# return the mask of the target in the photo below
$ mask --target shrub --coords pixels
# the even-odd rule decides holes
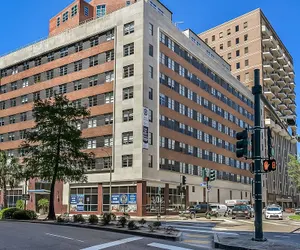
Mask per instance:
[[[19,211],[21,211],[21,209],[17,208],[6,208],[2,210],[1,209],[0,218],[1,219],[12,219],[14,212]]]
[[[82,215],[83,214],[75,214],[77,215],[73,215],[73,221],[76,222],[85,222],[85,220]]]
[[[137,222],[143,226],[145,224],[146,224],[147,221],[143,218]]]
[[[104,225],[108,225],[110,223],[112,218],[112,214],[110,213],[104,213],[102,217],[102,222]]]
[[[128,221],[130,219],[130,215],[128,213],[124,212],[123,215]]]
[[[111,221],[115,221],[116,219],[116,215],[114,213],[110,213],[111,217]]]
[[[100,221],[99,220],[97,215],[93,215],[93,214],[89,216],[89,220],[88,218],[90,224],[96,224]]]
[[[27,214],[25,210],[22,210],[14,212],[12,218],[18,220],[30,220],[30,218],[29,214]]]
[[[135,223],[134,221],[129,221],[128,224],[128,229],[132,230],[137,229],[138,229],[138,228]]]
[[[153,222],[153,227],[155,228],[159,228],[161,226],[161,222],[160,221],[157,221]]]
[[[120,225],[124,228],[127,222],[127,219],[123,216],[121,217],[120,217],[118,222],[119,222]]]
[[[44,198],[42,200],[41,198],[38,202],[38,206],[41,210],[42,209],[46,211],[48,209],[49,205],[49,200]]]
[[[31,210],[25,210],[26,214],[29,216],[30,220],[36,220],[37,219],[37,215],[35,211]]]
[[[65,220],[62,216],[58,216],[57,218],[57,222],[60,223],[66,222],[65,221]]]
[[[23,209],[24,209],[24,201],[22,200],[17,200],[16,204],[16,208]]]

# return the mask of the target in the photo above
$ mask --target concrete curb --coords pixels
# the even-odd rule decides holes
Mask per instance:
[[[182,239],[182,234],[180,231],[176,236],[174,235],[163,234],[155,233],[150,233],[141,231],[124,229],[122,228],[115,228],[102,226],[102,227],[95,225],[81,224],[65,223],[61,223],[45,221],[36,221],[16,220],[4,220],[2,221],[19,222],[27,223],[40,224],[44,224],[60,226],[67,226],[71,227],[84,228],[97,230],[113,232],[141,236],[154,238],[167,240],[172,241],[181,241]]]
[[[251,250],[250,248],[244,247],[233,246],[225,244],[220,243],[219,237],[218,236],[216,232],[214,235],[214,239],[213,244],[214,248],[220,249],[237,250]]]

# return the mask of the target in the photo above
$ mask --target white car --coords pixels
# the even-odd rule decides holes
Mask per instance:
[[[276,219],[283,220],[283,214],[281,209],[282,208],[273,206],[271,207],[267,207],[266,211],[265,212],[265,219]]]

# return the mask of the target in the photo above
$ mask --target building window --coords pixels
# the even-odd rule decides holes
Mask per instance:
[[[245,61],[245,66],[249,66],[249,60],[247,58]]]
[[[235,26],[235,32],[238,32],[239,30],[239,25]]]
[[[24,104],[28,103],[28,96],[27,95],[23,95],[22,97],[21,95],[21,103]]]
[[[62,48],[60,51],[60,56],[61,58],[67,56],[68,54],[68,47],[64,47],[66,48]]]
[[[134,88],[132,85],[131,87],[123,88],[123,100],[129,99],[133,98],[134,94]]]
[[[215,41],[215,35],[212,36],[212,41]]]
[[[71,17],[75,16],[76,15],[77,15],[78,10],[78,6],[76,5],[72,7],[71,10]]]
[[[88,98],[89,100],[89,107],[97,106],[97,95],[93,96],[92,96]]]
[[[106,34],[106,41],[114,40],[114,30],[109,30],[111,31],[107,31]]]
[[[19,130],[19,135],[20,139],[25,139],[26,135],[26,130],[21,130],[20,132]]]
[[[244,41],[247,41],[248,39],[248,34],[245,34],[244,37]]]
[[[124,110],[123,113],[123,122],[132,121],[133,119],[133,109],[127,109],[129,110]]]
[[[81,42],[77,43],[75,45],[75,51],[76,53],[83,50],[83,43]]]
[[[11,91],[17,90],[17,82],[13,82],[12,84],[11,82]]]
[[[97,145],[96,139],[92,138],[94,139],[89,138],[87,141],[87,149],[94,149],[98,146]]]
[[[24,121],[28,120],[27,119],[27,114],[28,113],[24,112],[20,114],[20,118],[21,122]]]
[[[46,89],[46,98],[49,98],[53,96],[53,88],[50,88]]]
[[[239,38],[236,38],[236,44],[239,44]]]
[[[153,72],[154,74],[153,68],[150,64],[149,66],[149,76],[152,80],[153,78]]]
[[[192,186],[192,191],[194,194],[195,190],[195,186]]]
[[[238,61],[236,64],[236,69],[240,69],[240,63]]]
[[[153,45],[149,44],[149,56],[153,57],[154,52],[153,51]]]
[[[105,102],[106,104],[111,103],[113,103],[114,99],[114,97],[113,92],[108,92],[110,93],[105,93]]]
[[[220,32],[219,34],[219,38],[223,38],[223,32]]]
[[[245,82],[248,82],[249,80],[249,72],[245,73]]]
[[[227,58],[230,59],[232,58],[231,53],[228,53]]]
[[[149,145],[153,145],[153,133],[151,132],[149,132],[149,139],[148,137],[149,141]]]
[[[240,56],[240,50],[236,50],[236,57]]]
[[[60,17],[57,17],[57,23],[56,24],[58,28],[60,25]]]
[[[131,22],[124,25],[124,35],[128,35],[129,34],[134,33],[134,22]]]
[[[88,6],[85,6],[84,9],[84,14],[85,16],[89,16],[89,10]]]
[[[63,94],[67,93],[67,84],[61,84],[63,85],[59,85],[59,94]]]
[[[81,90],[82,89],[82,85],[81,81],[74,81],[74,91]]]
[[[47,80],[53,79],[54,77],[54,70],[50,70],[46,72],[46,76]]]
[[[52,52],[47,55],[48,62],[50,62],[54,60],[54,56],[55,56],[54,52]]]
[[[248,47],[245,47],[244,49],[244,53],[247,54],[249,51]]]
[[[124,45],[123,49],[124,53],[124,57],[134,54],[134,43],[132,43]]]
[[[89,66],[92,67],[98,65],[98,55],[90,57],[89,58]]]
[[[88,121],[88,128],[93,128],[97,127],[97,118],[93,117],[91,118],[89,118]]]
[[[123,145],[128,144],[132,144],[133,142],[133,131],[128,131],[130,132],[126,132],[122,133],[122,143]]]
[[[110,114],[106,114],[104,117],[105,126],[106,125],[114,124],[113,123],[113,115],[111,112]]]
[[[76,72],[82,70],[82,60],[75,62],[74,63],[74,71]]]
[[[23,69],[24,71],[29,69],[29,62],[24,62],[23,65]],[[2,76],[3,76],[3,75],[2,74]]]
[[[105,52],[106,56],[106,62],[110,62],[110,61],[114,60],[114,50],[110,50],[110,51]]]
[[[223,44],[220,44],[220,50],[223,50]]]
[[[243,25],[245,30],[248,26],[248,22],[247,21],[243,23],[245,24]]]
[[[28,87],[29,85],[29,83],[28,78],[24,78],[26,79],[23,79],[22,86],[22,88]]]
[[[7,190],[7,199],[8,207],[16,207],[16,204],[18,200],[22,200],[22,190]]]
[[[35,62],[35,67],[42,65],[41,64],[41,58],[37,58],[36,60],[35,58],[34,64]]]
[[[16,98],[12,98],[14,99],[10,99],[10,103],[11,105],[9,106],[14,107],[16,106]]]
[[[205,43],[208,43],[208,38],[205,38]]]
[[[149,109],[149,122],[153,122],[153,110]]]
[[[231,41],[228,41],[227,44],[228,47],[231,47]]]
[[[153,168],[153,155],[148,155],[148,166],[149,168]]]
[[[94,75],[94,76],[89,77],[89,85],[90,87],[95,86],[97,85],[98,81],[98,75]]]
[[[11,115],[13,116],[9,116],[9,124],[15,124],[15,115]]]
[[[240,80],[240,75],[238,75],[236,76],[237,80],[241,81]]]
[[[69,12],[67,10],[63,15],[63,22],[66,22],[68,20],[69,16]]]
[[[127,78],[133,76],[134,74],[134,64],[129,65],[125,66],[123,68],[123,78]]]
[[[129,6],[131,4],[130,0],[128,1],[126,1],[126,6]]]
[[[60,68],[60,76],[67,75],[68,73],[68,66],[66,65],[62,66]]]
[[[153,88],[149,87],[149,99],[152,100],[153,100]]]
[[[149,33],[152,37],[153,36],[153,32],[154,32],[153,28],[154,28],[152,23],[149,23]]]
[[[91,38],[90,39],[90,47],[93,47],[98,45],[99,43],[99,37],[93,37]]]
[[[38,91],[36,92],[34,92],[33,95],[33,100],[35,101],[40,100],[40,92]]]
[[[96,14],[97,18],[102,17],[106,15],[106,5],[98,5],[96,8]]]
[[[106,72],[105,75],[105,81],[108,82],[114,81],[114,71],[108,71],[110,72]]]
[[[133,156],[132,154],[130,155],[122,155],[122,167],[132,167],[133,165]]]
[[[231,35],[231,29],[227,29],[227,34],[228,36]]]

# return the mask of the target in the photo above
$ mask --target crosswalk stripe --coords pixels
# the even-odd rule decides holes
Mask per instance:
[[[181,231],[194,232],[203,233],[212,234],[216,233],[215,231],[205,230],[188,229],[181,228],[176,228]],[[238,235],[237,233],[225,232],[220,231],[220,232],[217,233],[219,234],[234,235]]]
[[[153,242],[153,243],[147,245],[149,246],[158,248],[162,249],[173,250],[193,250],[189,248],[184,248],[171,245],[157,243]]]
[[[184,240],[183,242],[187,243],[200,244],[210,244],[211,242],[207,240],[196,240],[190,239],[192,240]]]
[[[127,238],[116,241],[106,243],[98,245],[97,245],[82,249],[80,250],[99,250],[111,247],[116,246],[127,243],[134,241],[144,239],[141,237],[129,237],[131,238]]]
[[[185,234],[185,236],[192,238],[208,238],[212,236],[209,235],[205,235],[191,234]]]

